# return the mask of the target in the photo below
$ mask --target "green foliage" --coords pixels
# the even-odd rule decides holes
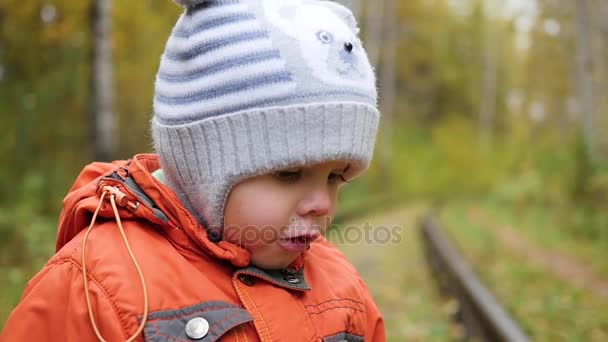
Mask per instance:
[[[61,201],[82,167],[91,160],[90,123],[89,103],[90,97],[91,37],[90,12],[93,1],[43,0],[24,1],[7,0],[0,3],[0,108],[0,161],[4,167],[0,171],[0,294],[0,328],[21,295],[25,282],[40,269],[53,252]],[[114,2],[114,35],[115,83],[117,98],[115,109],[119,122],[117,159],[128,157],[135,153],[149,151],[148,121],[151,113],[153,83],[161,52],[167,37],[181,9],[169,0]],[[46,8],[48,19],[46,23],[41,17]]]
[[[483,281],[514,318],[534,341],[604,341],[608,336],[608,313],[605,309],[608,304],[607,299],[591,291],[573,285],[573,280],[567,281],[553,272],[532,262],[526,254],[508,247],[500,239],[501,227],[510,227],[523,238],[532,244],[525,248],[543,251],[535,253],[558,253],[591,265],[593,270],[604,276],[608,273],[608,267],[601,248],[590,248],[588,243],[581,244],[562,232],[559,218],[550,218],[555,214],[541,206],[530,207],[525,215],[496,203],[480,201],[472,202],[464,200],[445,207],[441,216],[444,225]]]
[[[391,191],[406,197],[412,196],[439,199],[446,199],[454,196],[482,194],[490,192],[505,178],[510,177],[510,169],[516,156],[511,146],[504,144],[498,145],[489,153],[480,148],[478,142],[479,137],[473,124],[461,116],[454,115],[437,123],[430,130],[413,121],[398,123],[399,131],[395,132],[390,158],[390,183],[382,182],[384,175],[376,171],[382,161],[377,152],[375,162],[366,178],[366,185],[375,183],[384,184],[378,188],[382,191]],[[385,146],[377,146],[380,151]],[[370,178],[377,178],[376,183]]]
[[[23,175],[23,182],[18,192],[12,194],[10,207],[0,208],[0,294],[0,320],[3,324],[11,309],[17,304],[26,281],[34,275],[54,252],[54,241],[56,233],[56,216],[49,213],[47,199],[45,195],[47,184],[43,174],[39,172],[34,172]],[[56,203],[60,203],[60,196],[53,196],[53,207],[56,207]]]

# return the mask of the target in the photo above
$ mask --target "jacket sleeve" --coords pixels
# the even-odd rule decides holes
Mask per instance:
[[[66,341],[98,341],[90,321],[84,293],[83,279],[80,265],[69,259],[64,259],[46,266],[29,282],[19,303],[10,315],[0,336],[0,342],[37,340]],[[101,284],[94,279],[89,278],[88,287],[92,305],[95,309],[95,320],[105,340],[114,341],[124,341],[127,337],[124,329],[110,299],[106,295]]]
[[[367,317],[366,321],[367,325],[365,328],[365,341],[378,342],[386,342],[386,335],[383,317],[382,317],[380,312],[367,286],[363,280],[360,277],[359,279],[364,289],[363,297],[364,295],[364,301],[366,305],[366,313]]]

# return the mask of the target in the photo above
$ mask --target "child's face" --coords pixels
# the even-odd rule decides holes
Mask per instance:
[[[278,171],[273,173],[250,178],[238,183],[232,190],[227,200],[224,215],[224,240],[241,245],[252,253],[252,265],[266,269],[282,269],[292,263],[301,253],[307,249],[310,243],[324,233],[333,218],[336,208],[339,190],[344,181],[342,176],[349,164],[337,161]]]

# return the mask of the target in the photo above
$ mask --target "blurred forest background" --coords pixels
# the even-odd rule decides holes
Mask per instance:
[[[345,1],[359,16],[363,42],[377,70],[383,120],[374,163],[367,175],[345,189],[342,212],[379,209],[389,203],[429,203],[446,211],[444,218],[456,222],[482,210],[504,224],[523,228],[521,234],[540,247],[566,254],[591,266],[598,277],[608,278],[608,113],[608,2],[604,0],[393,0]],[[107,18],[102,18],[104,0],[2,0],[0,7],[0,293],[0,325],[17,302],[25,283],[54,252],[56,224],[63,197],[84,165],[96,159],[126,159],[139,152],[152,152],[148,127],[152,111],[153,84],[163,46],[181,9],[169,0],[113,1]],[[496,291],[532,336],[545,341],[569,337],[598,341],[608,336],[608,322],[590,311],[580,311],[581,303],[589,301],[600,305],[597,312],[607,313],[605,297],[598,302],[584,291],[573,294],[570,303],[560,289],[536,308],[519,309],[528,300],[518,297],[523,290],[518,287]],[[517,278],[521,286],[546,286],[557,277]],[[462,249],[479,251],[482,232],[461,239]],[[491,250],[478,257],[480,271],[493,268],[483,264]],[[105,42],[98,25],[104,20],[110,36]],[[490,284],[501,285],[492,272],[483,275]],[[542,297],[543,287],[527,294]],[[522,276],[505,273],[511,279]]]

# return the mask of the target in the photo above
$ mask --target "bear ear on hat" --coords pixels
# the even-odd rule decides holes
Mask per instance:
[[[175,3],[186,8],[189,8],[197,5],[202,3],[207,0],[173,0]]]
[[[358,27],[357,22],[354,16],[350,10],[346,7],[340,4],[333,1],[319,1],[319,3],[327,7],[342,19],[348,26],[354,34],[358,34],[360,30]]]

